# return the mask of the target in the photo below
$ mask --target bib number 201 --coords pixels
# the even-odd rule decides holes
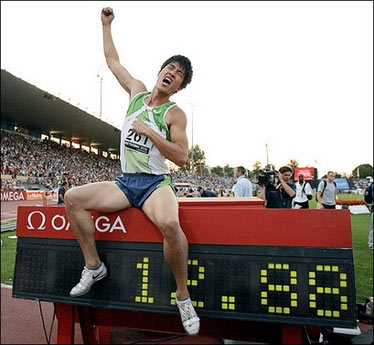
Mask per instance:
[[[133,141],[137,142],[137,143],[141,141],[143,137],[137,133],[132,130],[134,129],[129,129],[128,134],[126,138],[126,141]],[[146,145],[149,138],[146,135],[144,140],[143,145]]]
[[[149,155],[150,147],[152,143],[147,136],[143,136],[137,133],[131,128],[130,128],[126,137],[125,142],[125,147],[132,150],[142,153]]]

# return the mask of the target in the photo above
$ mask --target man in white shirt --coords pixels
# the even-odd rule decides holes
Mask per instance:
[[[245,173],[246,171],[244,167],[240,166],[235,169],[235,176],[238,178],[236,183],[233,188],[234,196],[237,197],[252,197],[252,185],[250,181],[245,177]]]
[[[313,194],[312,188],[308,182],[304,181],[304,176],[303,174],[299,174],[298,180],[295,185],[296,185],[296,195],[294,201],[294,208],[298,208],[297,209],[301,208],[308,209],[309,207],[309,202],[312,198]]]

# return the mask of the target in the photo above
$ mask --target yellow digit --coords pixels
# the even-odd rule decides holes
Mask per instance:
[[[148,279],[149,273],[149,258],[144,256],[142,262],[136,264],[136,268],[142,270],[142,289],[141,296],[135,296],[135,302],[140,303],[148,303],[153,304],[154,302],[154,297],[148,296],[149,284],[149,277]]]
[[[340,318],[340,311],[348,309],[348,300],[347,296],[341,296],[339,301],[340,305],[340,310],[336,310],[322,309],[317,308],[317,300],[318,296],[324,295],[326,297],[335,298],[334,295],[340,295],[341,291],[341,288],[347,288],[347,273],[339,273],[339,266],[333,265],[316,265],[315,270],[309,272],[309,281],[309,286],[313,286],[314,293],[309,293],[309,307],[315,310],[317,316],[331,318]],[[317,275],[326,274],[325,272],[330,275],[333,274],[338,275],[339,279],[339,287],[335,287],[317,286],[316,281]],[[334,308],[338,309],[338,304]]]
[[[193,259],[195,260],[188,259],[188,266],[198,266],[197,272],[198,271],[197,279],[188,279],[187,282],[187,286],[198,286],[198,281],[201,280],[205,280],[205,267],[203,266],[199,266],[199,264],[198,260]],[[204,302],[202,301],[192,301],[192,306],[200,308],[204,308]],[[172,292],[170,298],[171,296],[170,304],[172,305],[176,305],[176,296],[175,292]]]
[[[298,305],[298,297],[296,292],[291,292],[291,287],[297,285],[297,271],[293,270],[290,270],[290,264],[272,263],[268,263],[267,269],[261,269],[260,274],[260,283],[267,285],[262,285],[265,291],[261,290],[261,305],[266,306],[268,313],[291,314],[291,308],[296,308]],[[269,305],[269,294],[273,294],[274,290],[276,292],[284,292],[289,294],[290,298],[290,305],[283,307],[273,305]],[[269,277],[277,270],[289,271],[289,284],[276,284],[275,282],[271,282]]]

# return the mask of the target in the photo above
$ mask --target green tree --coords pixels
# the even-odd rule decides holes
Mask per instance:
[[[353,178],[364,178],[369,176],[373,176],[373,166],[369,164],[362,164],[353,169],[352,174]]]
[[[257,161],[253,164],[252,169],[253,167],[252,171],[249,172],[249,177],[254,178],[252,177],[258,176],[259,172],[262,170],[264,170],[260,161]]]
[[[218,165],[216,166],[211,168],[211,173],[214,174],[218,175],[219,176],[223,176],[224,170],[224,168]]]
[[[188,159],[186,163],[181,169],[182,171],[186,171],[194,173],[197,172],[201,174],[204,169],[206,164],[206,160],[205,153],[199,146],[200,145],[194,145],[193,147],[191,146],[188,152]]]
[[[296,160],[292,159],[290,159],[290,162],[286,165],[288,166],[292,168],[292,169],[297,168],[299,164],[298,163]]]
[[[203,175],[209,175],[210,173],[209,169],[206,167],[204,167],[203,170]]]
[[[234,168],[229,166],[229,164],[227,164],[223,167],[224,173],[224,175],[229,177],[233,177],[234,175]]]

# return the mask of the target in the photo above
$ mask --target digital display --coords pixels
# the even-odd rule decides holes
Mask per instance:
[[[246,320],[259,320],[275,322],[317,325],[353,326],[355,321],[354,314],[355,307],[352,254],[334,249],[303,248],[246,247],[226,246],[191,245],[188,263],[188,285],[192,301],[199,315]],[[94,285],[87,295],[77,298],[69,298],[69,291],[79,280],[83,262],[79,247],[71,240],[24,239],[20,238],[17,251],[17,267],[13,293],[15,297],[31,297],[46,300],[75,304],[111,307],[130,310],[176,313],[175,286],[174,278],[164,260],[161,244],[136,244],[108,242],[98,244],[99,253],[109,270],[109,276]]]
[[[184,200],[179,202],[180,224],[189,242],[188,273],[188,289],[199,316],[212,318],[337,327],[356,327],[354,268],[349,210],[327,210],[263,209],[261,200],[254,198],[195,198],[208,200]],[[176,286],[174,278],[164,259],[162,234],[141,211],[134,208],[115,213],[92,212],[98,251],[101,259],[108,267],[109,273],[106,278],[94,284],[86,295],[72,299],[68,293],[79,281],[84,264],[83,255],[62,207],[34,207],[20,206],[18,210],[16,263],[13,288],[13,297],[36,299],[43,301],[147,312],[178,314],[175,296]]]
[[[294,180],[297,181],[300,174],[303,174],[304,176],[304,180],[307,181],[312,181],[317,179],[317,169],[315,168],[295,168],[294,171]]]

